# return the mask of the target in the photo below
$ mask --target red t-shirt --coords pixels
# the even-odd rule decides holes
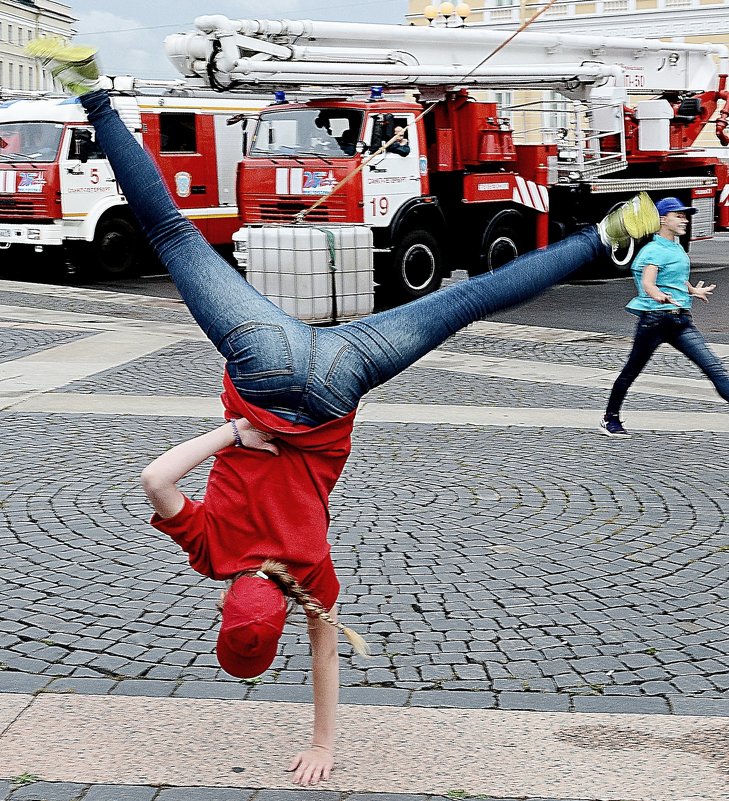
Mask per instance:
[[[190,565],[197,571],[216,580],[225,579],[243,570],[259,568],[264,559],[275,559],[285,564],[293,576],[326,608],[333,607],[340,587],[332,565],[327,535],[329,524],[329,495],[340,475],[351,450],[351,435],[355,412],[315,427],[291,423],[242,399],[225,372],[222,397],[226,419],[244,417],[257,429],[275,434],[279,455],[233,446],[225,448],[216,454],[203,501],[193,501],[186,497],[183,508],[172,518],[152,517],[151,525],[170,536],[188,553]]]

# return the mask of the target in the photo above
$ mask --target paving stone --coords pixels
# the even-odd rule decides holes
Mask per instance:
[[[12,801],[79,801],[86,789],[86,785],[71,783],[58,782],[58,783],[40,781],[32,784],[16,788],[11,796]]]
[[[354,793],[347,797],[347,801],[428,801],[428,799],[435,797],[423,795],[379,793]],[[291,800],[296,801],[296,799]]]
[[[648,714],[667,714],[671,711],[668,703],[664,698],[646,697],[633,697],[627,698],[596,696],[575,696],[573,700],[574,704],[574,711],[579,712],[609,713]]]
[[[236,699],[241,700],[245,698],[251,690],[250,686],[243,683],[232,683],[200,681],[185,681],[174,691],[174,697],[191,698],[230,699]]]
[[[177,683],[169,681],[141,680],[135,680],[132,679],[119,681],[110,693],[116,695],[142,696],[149,697],[167,697],[172,695],[177,688]]]
[[[51,681],[51,677],[47,676],[35,675],[10,671],[0,671],[0,692],[5,693],[32,693],[36,692],[47,685]]]
[[[177,787],[161,789],[155,801],[251,801],[255,795],[255,791],[236,788],[186,787]],[[301,797],[298,801],[305,801]],[[261,798],[259,793],[257,798]]]
[[[377,688],[361,687],[355,688],[347,687],[340,690],[340,702],[346,704],[361,704],[391,706],[404,706],[408,700],[409,693],[403,690],[386,688]]]
[[[248,696],[248,700],[261,701],[274,701],[304,703],[312,703],[313,699],[312,694],[312,689],[310,685],[290,685],[268,684],[264,683],[251,687]],[[346,688],[342,688],[342,692],[345,692]]]
[[[496,695],[491,692],[476,691],[472,692],[446,691],[428,691],[424,690],[412,693],[411,706],[447,708],[458,708],[481,709],[494,708],[496,704]]]
[[[92,785],[83,799],[83,801],[152,801],[159,792],[158,787],[127,785],[107,785]]]
[[[670,695],[668,699],[672,710],[675,714],[684,715],[718,716],[723,717],[729,717],[729,698],[706,698],[686,697],[678,695]]]
[[[45,692],[62,693],[67,693],[71,692],[81,694],[105,695],[109,693],[116,684],[116,680],[106,679],[84,678],[57,678],[45,688]]]
[[[340,801],[342,795],[338,792],[322,790],[260,790],[254,801]]]
[[[693,676],[676,676],[671,682],[678,691],[687,694],[697,693],[714,690],[713,685],[701,676],[695,675]]]
[[[538,711],[555,712],[565,712],[570,710],[570,697],[564,694],[531,692],[502,692],[497,695],[499,709],[510,710]]]

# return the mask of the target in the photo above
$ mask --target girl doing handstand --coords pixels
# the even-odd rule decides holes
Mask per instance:
[[[80,98],[131,209],[199,326],[226,360],[222,397],[227,423],[165,452],[144,470],[141,481],[155,511],[151,524],[174,539],[187,552],[191,566],[207,577],[228,581],[216,651],[222,668],[236,677],[255,677],[271,666],[286,619],[288,598],[305,607],[313,660],[314,728],[310,745],[290,763],[297,784],[314,784],[329,776],[333,763],[338,682],[336,602],[339,590],[327,540],[330,494],[347,460],[356,408],[362,395],[401,372],[462,328],[493,313],[527,300],[607,251],[610,246],[658,229],[658,218],[648,196],[639,196],[595,227],[588,228],[547,249],[523,256],[501,269],[449,287],[403,306],[333,328],[318,329],[291,318],[257,292],[207,244],[199,232],[176,208],[157,169],[112,108],[109,96],[100,87],[93,51],[44,38],[30,45],[30,52],[53,65],[52,73]],[[190,500],[176,487],[181,478],[210,457],[214,457],[203,501]],[[363,650],[362,640],[346,629],[356,648]]]

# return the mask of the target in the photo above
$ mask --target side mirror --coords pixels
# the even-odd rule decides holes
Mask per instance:
[[[376,152],[381,146],[383,139],[383,128],[382,115],[375,115],[370,142],[367,146],[372,153]]]
[[[92,148],[92,135],[90,131],[83,129],[76,129],[74,132],[73,144],[72,148],[73,154],[82,163],[86,163],[89,159],[89,155]]]
[[[365,141],[359,140],[355,145],[355,152],[360,155],[364,154],[368,150],[368,146]]]

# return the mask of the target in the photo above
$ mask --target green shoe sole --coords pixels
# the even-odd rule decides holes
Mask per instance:
[[[95,48],[83,45],[72,45],[65,43],[60,37],[44,37],[29,41],[25,49],[29,56],[45,60],[69,64],[79,64],[93,58],[97,52]]]

